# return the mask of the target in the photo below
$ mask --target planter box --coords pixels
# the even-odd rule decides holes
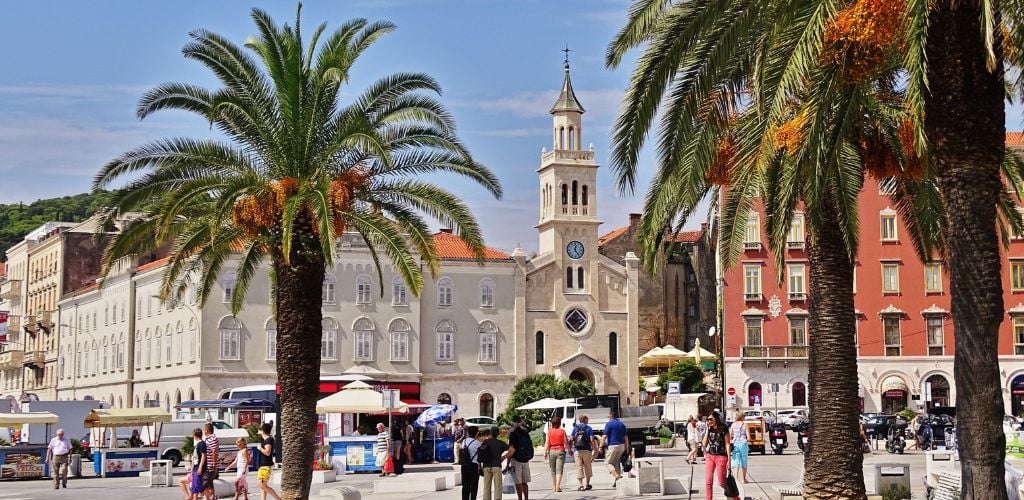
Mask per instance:
[[[315,484],[331,483],[336,481],[336,475],[335,471],[331,470],[314,470],[312,477],[312,483]]]

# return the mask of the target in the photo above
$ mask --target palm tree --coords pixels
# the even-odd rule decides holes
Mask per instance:
[[[301,4],[294,25],[278,26],[263,10],[253,9],[251,16],[260,34],[247,40],[245,50],[220,35],[204,30],[196,31],[182,53],[211,69],[222,87],[210,90],[184,83],[169,83],[154,88],[141,98],[137,112],[140,119],[165,108],[195,112],[215,126],[226,139],[167,139],[140,146],[109,162],[94,178],[97,189],[123,179],[127,186],[114,194],[109,218],[130,216],[132,223],[113,240],[104,256],[104,274],[121,259],[162,247],[169,248],[170,259],[161,290],[163,300],[179,301],[192,286],[204,302],[213,290],[219,273],[226,265],[236,266],[237,281],[232,296],[232,311],[241,310],[248,285],[264,261],[269,261],[278,328],[277,344],[283,445],[282,494],[285,499],[308,498],[314,450],[315,406],[318,394],[322,305],[320,292],[326,269],[336,258],[335,240],[345,231],[357,232],[367,243],[376,261],[380,252],[416,293],[422,286],[421,264],[431,272],[438,270],[439,261],[425,216],[453,228],[480,257],[483,249],[479,227],[469,209],[450,192],[418,178],[422,174],[453,173],[468,177],[499,198],[502,189],[491,171],[475,161],[456,136],[452,117],[433,95],[441,93],[438,84],[426,74],[402,73],[379,79],[350,103],[342,103],[339,93],[361,53],[395,26],[386,22],[349,21],[328,35],[322,23],[304,45],[300,23]]]

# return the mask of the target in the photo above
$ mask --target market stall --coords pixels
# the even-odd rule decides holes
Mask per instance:
[[[98,445],[93,447],[93,460],[95,475],[103,477],[137,477],[140,472],[149,470],[150,461],[160,458],[159,448],[151,447],[141,447],[137,448],[119,447],[117,429],[129,429],[126,434],[130,434],[130,429],[139,427],[154,428],[155,441],[158,442],[163,423],[171,421],[171,414],[155,408],[132,408],[128,409],[95,409],[86,416],[84,424],[86,428],[101,430]]]
[[[450,418],[458,409],[457,405],[439,404],[427,408],[414,422],[414,426],[428,429],[422,442],[421,461],[454,462],[454,438],[449,434],[443,434],[437,431],[438,423]]]
[[[380,472],[381,468],[375,465],[376,434],[371,432],[362,436],[325,436],[324,443],[329,447],[331,461],[337,472]],[[355,381],[346,385],[343,390],[319,400],[317,404],[317,413],[324,414],[332,413],[353,414],[387,412],[382,394],[373,390],[371,386],[361,381]],[[393,411],[398,412],[408,411],[408,406],[403,405]]]
[[[49,474],[48,467],[45,462],[47,448],[47,444],[25,445],[0,446],[0,479],[6,480],[13,479],[20,479],[43,478]],[[0,428],[20,428],[25,425],[36,424],[42,424],[46,426],[46,442],[55,434],[54,424],[60,419],[57,415],[49,412],[24,412],[22,413],[6,413],[0,414]]]

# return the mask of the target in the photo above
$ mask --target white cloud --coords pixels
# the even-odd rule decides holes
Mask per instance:
[[[491,137],[507,137],[505,138],[516,137],[545,136],[550,133],[550,129],[546,128],[514,128],[512,129],[500,129],[492,130],[470,131],[468,132]]]
[[[552,105],[557,99],[560,91],[545,91],[543,92],[524,92],[512,95],[476,102],[479,107],[486,110],[512,114],[519,117],[532,118],[547,116]],[[624,93],[622,89],[575,90],[577,97],[589,115],[610,115],[618,112]]]
[[[40,83],[23,83],[25,84],[0,85],[0,95],[7,99],[16,99],[28,101],[41,101],[52,103],[80,104],[86,101],[100,101],[121,100],[126,98],[135,99],[148,90],[151,86],[113,85],[91,85]]]

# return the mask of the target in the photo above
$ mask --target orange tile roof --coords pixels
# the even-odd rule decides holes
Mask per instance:
[[[598,242],[599,246],[603,245],[607,242],[613,240],[617,238],[626,232],[629,228],[628,225],[616,229],[599,237]]]
[[[1014,132],[1006,132],[1005,137],[1005,145],[1013,147],[1024,147],[1024,132],[1016,131]]]
[[[700,230],[694,231],[681,231],[676,233],[671,237],[671,241],[678,243],[694,243],[700,240],[704,236],[704,232]]]
[[[93,291],[99,288],[99,286],[96,282],[91,284],[83,287],[73,291],[65,295],[64,298],[68,298],[83,294],[88,292]]]
[[[6,263],[0,263],[0,275],[6,275]]]
[[[137,271],[140,272],[148,271],[148,270],[160,267],[168,263],[169,261],[169,256],[161,259],[151,262],[138,267]]]
[[[475,260],[476,256],[469,246],[458,237],[449,231],[444,230],[433,235],[433,239],[437,252],[439,258],[443,260]],[[510,255],[495,249],[488,247],[484,247],[484,260],[511,260]]]

